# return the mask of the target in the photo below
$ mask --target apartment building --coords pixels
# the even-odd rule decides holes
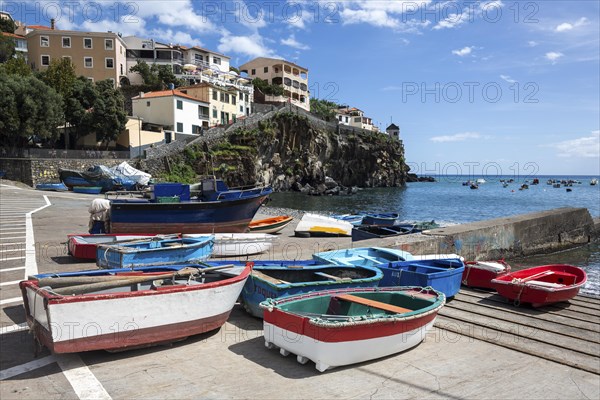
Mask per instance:
[[[53,22],[50,29],[34,29],[26,34],[28,57],[28,61],[34,70],[42,71],[49,66],[53,59],[69,58],[75,67],[75,73],[79,76],[84,76],[93,81],[110,79],[119,87],[121,79],[126,74],[126,46],[122,38],[112,32],[87,32],[60,30],[55,29]],[[33,28],[29,25],[28,29]]]
[[[183,52],[184,62],[187,65],[191,65],[196,66],[198,70],[209,68],[218,72],[229,72],[230,66],[230,57],[198,46],[194,46],[190,48],[183,46],[179,46]]]
[[[140,118],[145,123],[149,123],[163,126],[165,131],[171,131],[175,133],[175,136],[199,134],[204,129],[209,127],[209,104],[178,90],[172,89],[168,90],[158,91],[144,93],[132,98],[133,115]]]
[[[252,94],[251,90],[242,90],[233,86],[221,85],[214,84],[207,82],[203,82],[199,84],[177,88],[182,92],[204,102],[209,103],[209,126],[221,125],[233,122],[240,118],[250,115],[251,112]]]
[[[298,106],[310,112],[310,93],[308,89],[308,69],[284,60],[264,57],[260,57],[244,64],[239,67],[240,71],[246,73],[250,79],[260,78],[271,84],[283,86],[284,90],[283,96],[265,96],[264,101],[268,103],[289,102]]]
[[[155,64],[160,65],[167,65],[171,67],[174,74],[179,75],[183,74],[184,56],[183,52],[179,46],[158,42],[152,39],[147,39],[134,36],[128,36],[123,38],[126,48],[126,75],[130,84],[135,85],[143,84],[143,79],[137,72],[130,72],[130,68],[136,65],[140,61],[144,61],[149,65]]]

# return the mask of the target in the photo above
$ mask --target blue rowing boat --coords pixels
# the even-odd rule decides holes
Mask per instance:
[[[74,186],[72,189],[74,193],[87,194],[99,194],[101,193],[103,189],[102,187],[94,186]]]
[[[174,196],[155,196],[151,199],[119,199],[111,200],[111,233],[140,233],[151,232],[164,234],[175,233],[242,233],[246,231],[258,209],[272,192],[271,187],[260,187],[243,190],[229,190],[221,180],[212,178],[203,180],[199,188],[190,190],[189,185],[181,185],[184,189],[177,188],[179,194]]]
[[[364,216],[362,223],[366,225],[377,225],[390,226],[396,224],[400,216],[396,213],[369,213]]]
[[[96,250],[96,262],[99,267],[104,268],[129,268],[141,266],[176,264],[189,263],[193,260],[203,260],[209,257],[212,252],[214,241],[214,236],[210,235],[193,238],[162,238],[158,237],[142,239],[128,242],[119,242],[112,244],[98,244]]]
[[[371,247],[367,248],[348,249],[314,254],[313,258],[318,261],[325,262],[332,262],[339,265],[372,266],[379,268],[383,272],[384,276],[380,282],[380,286],[431,286],[436,290],[442,292],[448,297],[454,296],[460,288],[462,276],[465,266],[460,258],[450,258],[457,255],[448,255],[414,256],[404,251],[392,249]]]
[[[58,183],[41,183],[36,185],[36,190],[51,191],[68,191],[68,187],[63,183],[62,182]]]
[[[269,298],[275,299],[284,296],[303,294],[311,292],[333,289],[368,287],[376,287],[383,276],[381,270],[372,266],[353,266],[337,265],[327,262],[323,263],[312,260],[304,261],[255,261],[252,273],[242,290],[241,299],[246,310],[254,316],[262,318],[263,312],[259,305],[263,301]],[[238,267],[230,270],[234,273],[246,264],[244,262],[216,261],[207,261],[202,264],[214,267],[230,264]]]
[[[407,234],[414,233],[411,227],[396,226],[392,225],[391,226],[369,225],[359,225],[353,227],[351,235],[352,237],[352,242],[357,241],[364,240],[381,238],[397,236]]]

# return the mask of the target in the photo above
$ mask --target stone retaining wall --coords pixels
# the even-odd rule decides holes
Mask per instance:
[[[65,169],[84,170],[95,165],[104,165],[108,167],[113,167],[125,161],[131,162],[129,159],[20,159],[2,158],[0,161],[0,169],[6,172],[5,178],[14,181],[19,181],[33,187],[40,183],[55,183],[60,182],[59,174],[58,172],[59,168]]]

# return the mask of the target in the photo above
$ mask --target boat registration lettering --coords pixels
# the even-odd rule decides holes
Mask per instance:
[[[274,299],[278,297],[276,293],[267,289],[263,287],[257,286],[255,286],[255,292],[266,299],[267,298],[272,298]]]

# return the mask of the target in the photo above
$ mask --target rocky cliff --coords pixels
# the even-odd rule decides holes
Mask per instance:
[[[241,127],[229,132],[219,140],[207,140],[189,145],[179,154],[159,163],[170,171],[172,180],[193,180],[197,174],[214,174],[223,178],[231,186],[242,186],[256,183],[271,184],[276,191],[299,190],[320,193],[333,189],[333,194],[339,192],[339,186],[346,187],[386,187],[403,185],[407,181],[408,168],[404,161],[404,150],[402,144],[383,134],[377,134],[343,128],[332,124],[320,123],[306,116],[286,111],[280,111],[250,128]],[[147,168],[155,175],[160,174],[151,160],[147,160]]]

